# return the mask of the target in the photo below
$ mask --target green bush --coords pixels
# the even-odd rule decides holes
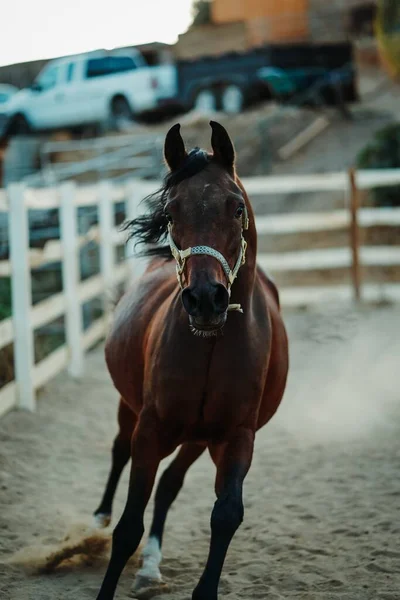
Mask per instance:
[[[359,154],[357,158],[357,166],[362,169],[383,169],[400,168],[400,123],[395,123],[384,128],[375,135],[371,143],[366,146]],[[400,206],[400,186],[393,186],[386,188],[377,188],[372,191],[376,204],[383,206]]]
[[[379,4],[375,26],[379,49],[384,63],[392,74],[397,78],[400,74],[400,5],[398,0],[380,0]]]

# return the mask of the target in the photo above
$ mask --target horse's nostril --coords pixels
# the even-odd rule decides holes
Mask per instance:
[[[223,314],[228,309],[229,301],[229,294],[225,286],[221,284],[217,284],[215,287],[214,300],[215,309],[218,314]]]
[[[187,287],[182,292],[182,301],[185,309],[189,315],[194,316],[198,315],[199,305],[199,300],[197,296],[191,288]]]

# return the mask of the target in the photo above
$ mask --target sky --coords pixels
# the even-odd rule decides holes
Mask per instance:
[[[156,41],[171,43],[176,41],[178,34],[186,30],[191,20],[192,0],[62,0],[5,0],[1,10],[0,55],[0,65],[10,64],[44,58],[50,58],[102,48],[109,49],[116,47]]]

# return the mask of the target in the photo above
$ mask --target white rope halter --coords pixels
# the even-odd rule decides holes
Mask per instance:
[[[178,282],[182,291],[185,287],[183,279],[186,261],[190,256],[199,255],[208,255],[216,259],[220,262],[228,281],[227,289],[230,297],[231,293],[231,287],[237,276],[241,266],[245,264],[246,256],[247,243],[242,233],[238,259],[232,271],[228,262],[222,254],[213,248],[204,245],[192,247],[182,250],[177,247],[172,236],[172,224],[168,223],[168,240],[172,255],[176,261],[176,270]],[[246,207],[243,216],[243,221],[242,231],[248,229],[249,223]],[[240,304],[229,304],[228,311],[237,311],[243,313],[243,311]]]

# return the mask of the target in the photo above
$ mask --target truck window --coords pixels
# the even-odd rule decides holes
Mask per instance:
[[[55,66],[48,69],[42,74],[38,80],[42,90],[49,90],[57,84],[59,69],[59,67]]]
[[[75,68],[75,63],[72,62],[67,65],[67,71],[66,80],[67,82],[71,82],[73,80]]]
[[[87,64],[86,77],[91,78],[104,76],[112,74],[130,71],[136,69],[136,64],[132,58],[128,57],[107,56],[107,57],[89,59]]]

